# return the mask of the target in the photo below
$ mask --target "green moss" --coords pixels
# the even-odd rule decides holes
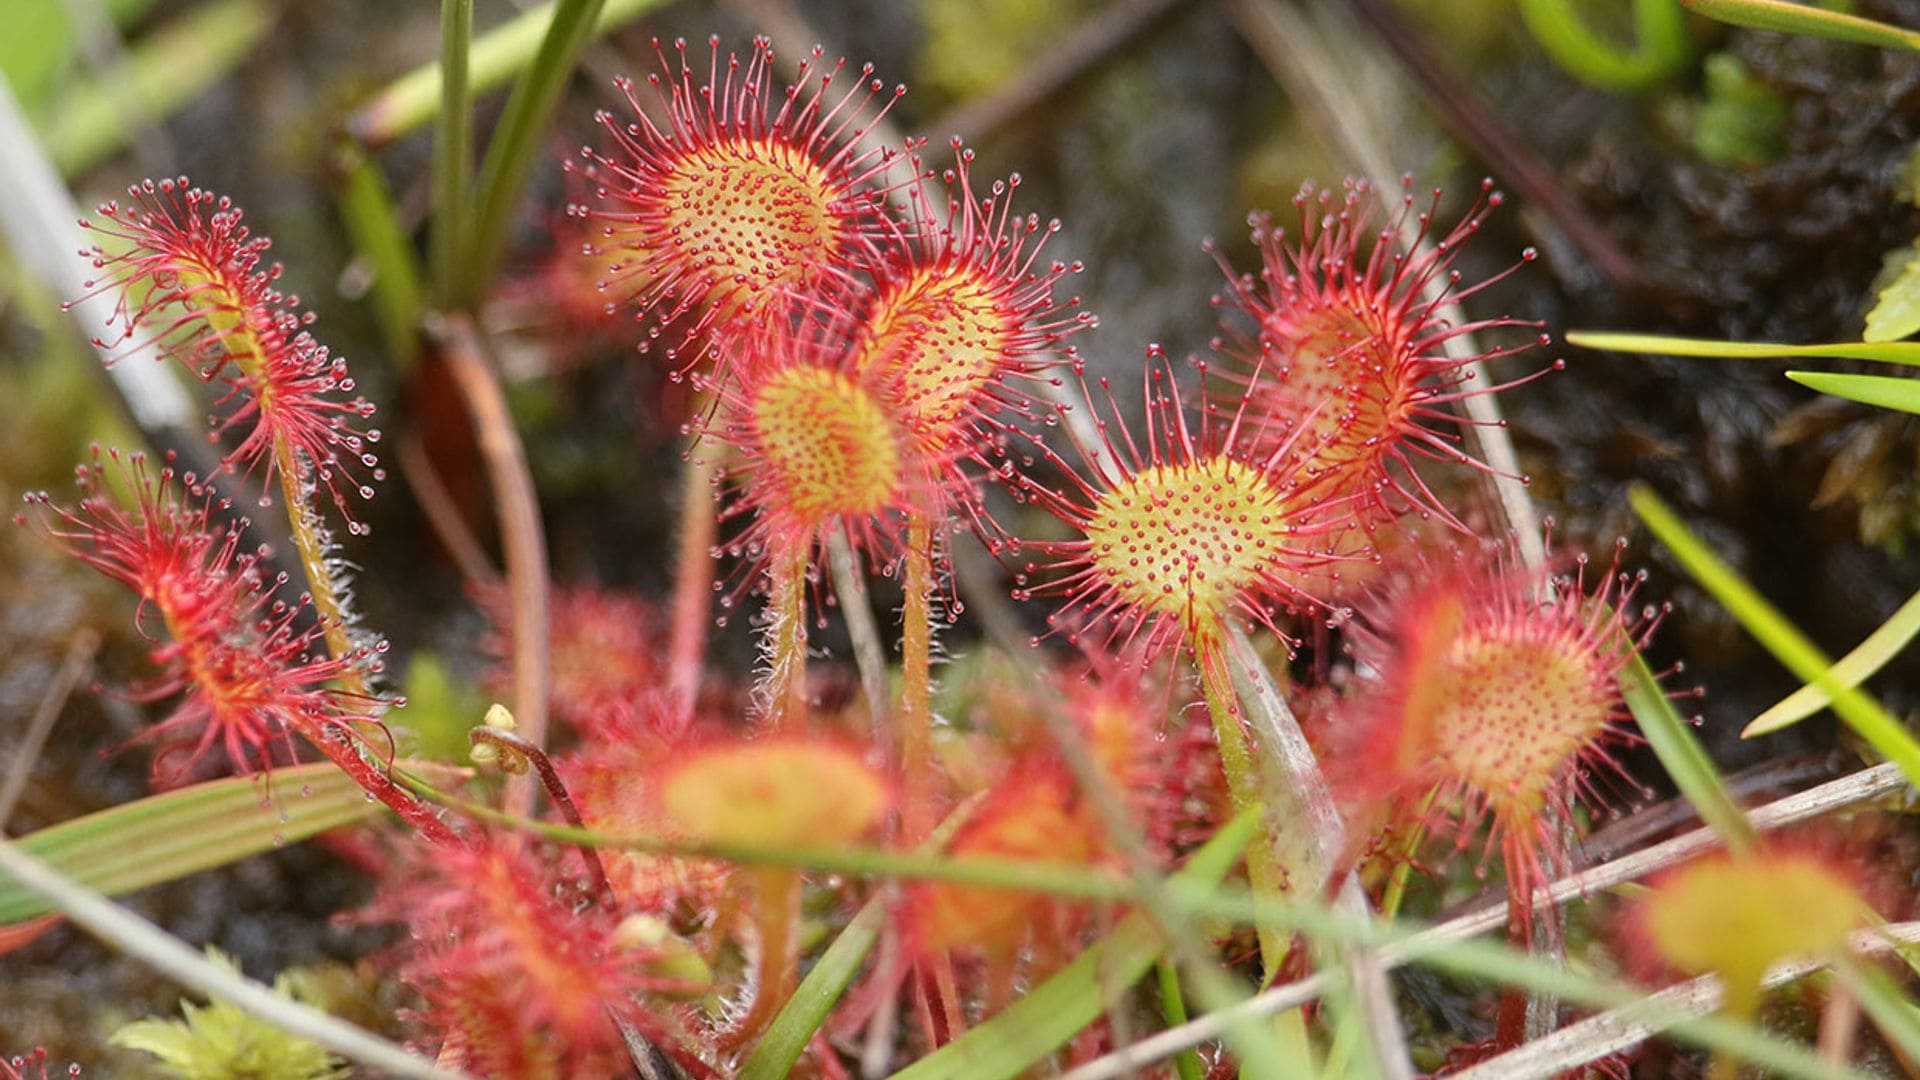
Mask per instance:
[[[142,1019],[121,1027],[109,1038],[113,1045],[154,1055],[158,1074],[183,1080],[326,1080],[347,1075],[343,1065],[318,1044],[287,1033],[223,1000],[201,1005],[182,1001],[182,1020]],[[284,974],[275,980],[274,992],[291,999],[300,997],[293,982]],[[233,961],[210,946],[207,955],[217,963],[234,969]]]

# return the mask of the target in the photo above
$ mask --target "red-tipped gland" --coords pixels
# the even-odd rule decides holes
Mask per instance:
[[[596,185],[595,204],[578,212],[598,220],[601,249],[630,248],[634,258],[615,267],[611,281],[637,283],[636,301],[648,318],[663,324],[696,307],[704,309],[685,339],[784,295],[806,294],[871,258],[867,251],[884,229],[881,198],[869,185],[891,165],[892,156],[858,145],[868,128],[883,115],[893,99],[868,112],[885,87],[865,67],[841,93],[844,60],[823,67],[821,51],[802,61],[796,81],[779,95],[772,90],[773,52],[767,38],[757,39],[744,63],[731,53],[722,62],[716,37],[705,82],[696,87],[683,40],[676,43],[677,68],[654,43],[662,71],[648,78],[666,115],[657,125],[635,95],[631,81],[619,81],[635,117],[625,122],[603,112],[599,118],[613,142],[606,152],[585,149],[583,172]]]
[[[1454,356],[1449,343],[1482,331],[1538,325],[1503,317],[1455,324],[1442,317],[1442,306],[1460,301],[1513,271],[1463,289],[1451,267],[1461,245],[1502,199],[1484,183],[1480,200],[1452,230],[1422,251],[1416,249],[1433,227],[1433,208],[1417,211],[1409,177],[1399,207],[1375,230],[1376,199],[1367,183],[1350,181],[1340,194],[1306,188],[1294,199],[1302,220],[1300,238],[1292,243],[1262,215],[1253,217],[1253,238],[1264,262],[1258,278],[1239,275],[1221,258],[1232,292],[1216,303],[1237,310],[1256,324],[1251,334],[1231,325],[1218,347],[1245,368],[1262,371],[1251,411],[1271,440],[1295,442],[1306,476],[1323,477],[1339,492],[1377,499],[1390,490],[1450,521],[1458,522],[1412,472],[1410,455],[1486,466],[1460,450],[1453,402],[1506,387],[1470,384],[1467,369],[1477,361],[1518,352],[1538,342],[1537,332],[1524,345],[1497,347],[1471,356]],[[1413,251],[1403,243],[1402,230],[1410,217],[1417,223]]]
[[[0,1080],[49,1080],[51,1074],[47,1051],[43,1048],[36,1048],[29,1054],[12,1056],[0,1060]],[[75,1079],[82,1075],[81,1065],[71,1064],[61,1074]]]
[[[765,502],[778,505],[778,512],[801,527],[817,528],[835,517],[859,518],[879,514],[895,504],[902,489],[900,431],[877,397],[848,374],[822,367],[794,366],[776,372],[755,388],[744,418],[763,465],[754,482],[769,487]]]
[[[219,380],[229,388],[216,403],[214,438],[237,428],[244,432],[225,458],[227,467],[242,472],[263,469],[267,485],[282,467],[298,471],[290,482],[318,481],[357,530],[346,492],[367,498],[374,492],[364,478],[384,477],[370,449],[380,432],[357,427],[375,411],[355,390],[344,360],[334,357],[305,330],[313,317],[299,309],[298,298],[277,291],[280,265],[261,265],[269,240],[251,235],[231,201],[178,180],[146,181],[128,189],[129,205],[105,204],[98,209],[102,222],[81,224],[115,240],[115,253],[96,245],[90,253],[100,277],[88,287],[117,295],[122,343],[140,335],[205,381]]]
[[[822,326],[807,318],[797,327],[757,331],[733,340],[733,380],[718,383],[696,378],[717,393],[718,402],[702,433],[732,450],[738,463],[727,475],[738,495],[722,516],[752,515],[751,523],[727,544],[728,552],[760,561],[777,552],[793,552],[823,540],[829,527],[845,526],[857,546],[870,551],[885,544],[892,535],[890,519],[915,503],[917,489],[934,481],[940,470],[913,448],[884,391],[848,368],[849,329],[842,320]]]
[[[853,367],[890,387],[901,416],[924,451],[938,453],[988,427],[1003,409],[1028,414],[1031,403],[1017,390],[1017,380],[1036,378],[1049,367],[1072,362],[1071,352],[1053,353],[1066,334],[1093,324],[1093,316],[1078,311],[1078,298],[1056,305],[1053,288],[1079,265],[1039,263],[1041,248],[1060,223],[1013,215],[1010,206],[1020,177],[994,182],[987,196],[977,196],[968,177],[973,151],[958,149],[956,167],[944,174],[949,193],[944,219],[926,205],[920,188],[908,188],[914,220],[908,244],[877,270],[874,295],[856,341]]]

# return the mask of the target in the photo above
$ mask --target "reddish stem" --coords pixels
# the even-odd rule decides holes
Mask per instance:
[[[314,733],[309,740],[365,790],[389,807],[430,842],[444,844],[462,844],[458,834],[426,804],[397,784],[387,772],[370,761],[348,735],[341,731]]]
[[[518,734],[497,728],[482,726],[470,730],[470,744],[488,743],[508,753],[523,757],[532,765],[553,803],[572,827],[585,830],[587,826],[550,759],[541,748]],[[575,847],[581,854],[597,899],[609,910],[615,909],[616,900],[603,864],[596,849],[586,843],[576,843]]]

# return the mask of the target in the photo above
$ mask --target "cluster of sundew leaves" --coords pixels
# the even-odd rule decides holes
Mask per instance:
[[[749,62],[695,90],[684,57],[666,100],[674,121],[671,137],[648,122],[608,127],[629,160],[590,155],[589,173],[663,196],[658,220],[634,209],[630,233],[605,230],[610,273],[664,319],[696,311],[694,362],[725,358],[698,376],[717,402],[703,432],[746,456],[735,513],[774,523],[740,549],[810,548],[831,525],[855,523],[875,544],[897,514],[974,503],[973,483],[942,484],[969,438],[1000,438],[1034,406],[1006,380],[1044,371],[1046,351],[1085,320],[1058,317],[1050,289],[1065,267],[1034,275],[1019,224],[1008,227],[1007,188],[976,201],[963,154],[949,180],[960,193],[945,219],[886,220],[886,155],[859,154],[857,87],[836,101],[825,77],[766,117],[769,53],[759,44]],[[1409,454],[1465,462],[1448,424],[1471,363],[1506,351],[1455,356],[1445,346],[1466,333],[1520,324],[1505,318],[1461,326],[1443,320],[1425,285],[1448,271],[1454,249],[1481,221],[1477,208],[1427,256],[1398,254],[1397,218],[1367,243],[1368,193],[1356,186],[1336,214],[1323,196],[1302,195],[1302,243],[1290,248],[1263,222],[1255,226],[1267,292],[1234,278],[1230,304],[1259,324],[1252,342],[1225,345],[1231,391],[1189,421],[1167,365],[1151,366],[1147,434],[1139,444],[1124,429],[1081,447],[1085,474],[1022,430],[1074,482],[1077,497],[1021,472],[1011,485],[1082,529],[1085,543],[1044,546],[1069,572],[1045,587],[1066,598],[1062,622],[1084,647],[1087,626],[1110,628],[1094,651],[1145,661],[1178,644],[1214,648],[1236,617],[1284,632],[1283,616],[1323,613],[1334,590],[1383,562],[1376,535],[1431,516],[1463,527],[1409,465]],[[1426,687],[1394,702],[1404,726],[1432,730],[1396,745],[1399,758],[1438,751],[1440,772],[1408,770],[1423,783],[1454,784],[1511,836],[1527,824],[1546,842],[1541,809],[1570,795],[1577,760],[1609,733],[1620,709],[1613,682],[1635,633],[1612,612],[1632,591],[1565,587],[1548,603],[1544,578],[1503,571],[1476,580],[1448,580],[1374,604],[1376,621],[1398,620],[1406,656],[1382,648],[1370,668]],[[822,744],[765,739],[703,751],[659,783],[660,810],[690,836],[725,828],[723,809],[756,804],[751,775],[797,753],[792,775],[822,777],[839,767],[856,790],[872,776]],[[1060,773],[1010,770],[1030,800],[990,808],[967,833],[984,852],[1047,853],[1035,821],[1077,836]],[[967,915],[959,896],[928,890],[919,906],[949,913],[943,950],[990,937],[1006,912]],[[217,316],[183,323],[195,357],[233,330]],[[704,269],[650,256],[664,235],[695,251]],[[1543,734],[1514,731],[1517,717],[1566,714]],[[699,150],[665,167],[643,159],[678,145]],[[862,834],[886,798],[876,792],[858,817]],[[822,162],[801,152],[812,141],[839,147]],[[239,372],[269,394],[242,357]],[[190,275],[178,304],[202,288]],[[215,291],[211,311],[237,307]]]
[[[648,334],[691,325],[666,351],[711,400],[696,433],[732,454],[730,516],[746,520],[731,549],[771,575],[806,574],[829,529],[845,528],[873,552],[900,551],[900,518],[963,509],[979,525],[977,485],[956,467],[967,459],[1082,532],[1084,540],[1031,545],[1056,561],[1024,570],[1047,580],[1016,595],[1061,597],[1057,625],[1096,662],[1138,672],[1179,648],[1214,653],[1241,619],[1284,633],[1293,619],[1332,613],[1330,597],[1378,574],[1392,539],[1428,521],[1466,528],[1414,471],[1413,458],[1468,463],[1450,407],[1467,395],[1501,388],[1468,384],[1473,364],[1525,346],[1457,353],[1470,333],[1530,325],[1506,317],[1459,325],[1441,317],[1442,303],[1463,298],[1451,261],[1499,197],[1490,193],[1432,248],[1403,249],[1402,224],[1424,240],[1433,221],[1410,192],[1376,226],[1377,197],[1364,185],[1300,195],[1301,241],[1256,220],[1262,286],[1229,271],[1223,376],[1202,387],[1195,416],[1182,403],[1174,364],[1149,352],[1146,432],[1136,438],[1110,400],[1072,467],[1043,432],[1075,406],[1035,403],[1019,381],[1045,376],[1061,334],[1091,322],[1053,301],[1052,286],[1072,267],[1034,263],[1044,228],[1007,210],[1012,182],[975,197],[964,151],[944,179],[952,195],[945,216],[927,210],[916,147],[901,152],[912,178],[888,180],[889,154],[860,150],[860,110],[884,88],[868,78],[838,94],[809,66],[783,97],[770,94],[770,51],[762,41],[744,63],[715,49],[705,85],[697,86],[684,49],[652,79],[670,122],[603,120],[614,148],[588,152],[581,173],[597,186],[588,217],[611,292],[635,297]],[[1571,713],[1548,741],[1490,722],[1460,730],[1433,701],[1401,704],[1402,753],[1459,767],[1404,771],[1406,786],[1454,785],[1472,806],[1493,807],[1507,838],[1546,839],[1571,795],[1581,757],[1613,730],[1626,631],[1601,593],[1564,585],[1560,603],[1536,603],[1550,586],[1536,574],[1501,571],[1423,605],[1403,596],[1371,605],[1372,624],[1427,621],[1409,636],[1442,644],[1464,630],[1479,652],[1427,675],[1508,717],[1541,708]],[[568,766],[588,791],[586,817],[747,843],[765,827],[727,825],[773,811],[788,821],[871,820],[884,801],[795,803],[783,785],[816,781],[843,794],[868,788],[863,766],[806,736],[713,737],[679,721],[641,737],[676,757],[624,798],[606,801],[607,750]],[[1103,845],[1059,763],[1009,761],[957,844],[986,853],[1094,855]],[[908,913],[917,946],[935,955],[971,946],[1014,957],[1029,917],[961,889],[920,890]],[[712,904],[713,879],[622,856],[636,893]],[[906,223],[888,217],[887,193],[902,192],[914,212]],[[989,526],[989,546],[1020,558],[1022,543]],[[753,901],[767,907],[783,887],[763,875]],[[1437,740],[1481,739],[1448,760]],[[1419,567],[1450,556],[1416,551],[1404,565]],[[1430,646],[1398,667],[1437,661]],[[1531,671],[1515,685],[1503,680],[1514,663]]]

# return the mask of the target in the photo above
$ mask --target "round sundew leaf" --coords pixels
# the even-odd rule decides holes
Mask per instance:
[[[1197,632],[1217,626],[1234,606],[1268,587],[1293,556],[1290,545],[1299,511],[1263,471],[1224,455],[1212,455],[1188,463],[1152,465],[1097,498],[1085,527],[1090,560],[1118,600],[1157,617],[1185,621]]]
[[[898,496],[902,476],[897,427],[880,403],[856,382],[837,371],[800,364],[776,374],[756,391],[750,409],[755,446],[766,465],[753,482],[766,488],[764,500],[795,520],[817,525],[837,514],[856,518],[882,511]]]
[[[668,828],[701,842],[744,845],[824,847],[852,840],[876,825],[891,800],[886,783],[856,750],[826,742],[781,739],[723,744],[697,750],[668,769],[659,786],[659,802]]]
[[[1866,909],[1845,872],[1809,852],[1781,851],[1745,857],[1707,858],[1677,869],[1654,887],[1643,901],[1638,920],[1654,953],[1672,967],[1691,974],[1719,973],[1733,986],[1756,986],[1765,969],[1784,957],[1830,954],[1845,947],[1848,933],[1860,925]]]
[[[856,370],[894,382],[901,411],[921,442],[936,447],[958,432],[956,424],[978,405],[977,398],[995,376],[1014,363],[1020,329],[1017,312],[1006,311],[992,281],[980,270],[966,266],[925,267],[886,285],[864,327],[855,359]]]
[[[752,296],[777,288],[803,286],[816,278],[845,240],[849,227],[834,211],[842,196],[835,177],[802,148],[773,135],[736,137],[687,148],[662,179],[658,199],[659,227],[677,238],[674,248],[688,278],[710,282],[711,291]]]

